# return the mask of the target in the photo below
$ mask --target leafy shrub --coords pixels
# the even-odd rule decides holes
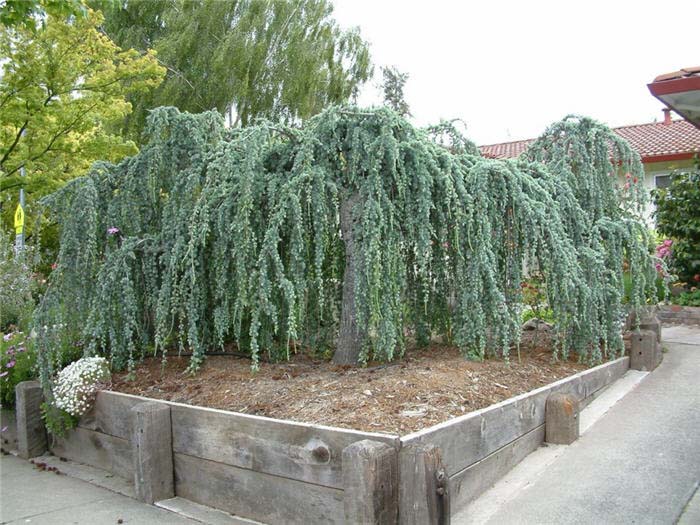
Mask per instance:
[[[522,301],[525,307],[521,315],[522,323],[531,319],[536,318],[552,323],[554,322],[554,312],[549,306],[546,283],[542,275],[535,273],[526,280],[521,283],[522,297]]]
[[[681,293],[680,295],[675,298],[673,302],[678,305],[700,307],[700,289],[694,288],[690,291]]]
[[[22,332],[14,331],[2,334],[0,341],[0,404],[5,408],[13,408],[15,404],[15,388],[18,383],[37,378],[36,363],[36,355],[29,344],[30,342]]]
[[[536,311],[529,307],[525,307],[522,312],[521,317],[522,324],[532,319],[539,319],[543,321],[547,322],[551,324],[555,324],[555,318],[554,313],[550,308],[546,307],[540,308]]]
[[[32,249],[28,246],[19,256],[15,255],[14,247],[9,236],[0,231],[0,330],[9,332],[12,326],[26,325],[35,306],[34,293],[38,291],[38,283],[32,271],[33,256]]]
[[[673,269],[681,281],[692,281],[695,275],[700,274],[700,168],[693,171],[678,172],[671,174],[671,185],[667,188],[654,190],[654,198],[656,209],[656,221],[659,232],[673,239],[672,256],[672,263]]]

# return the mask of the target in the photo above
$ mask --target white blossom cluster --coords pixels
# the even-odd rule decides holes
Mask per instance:
[[[101,357],[85,357],[71,364],[59,372],[53,389],[54,401],[56,407],[61,409],[76,417],[82,416],[90,407],[99,388],[110,381],[111,377],[108,361]]]

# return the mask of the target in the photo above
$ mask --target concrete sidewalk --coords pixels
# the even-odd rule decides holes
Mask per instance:
[[[57,475],[52,472],[40,471],[28,462],[12,455],[0,457],[0,523],[16,524],[23,523],[54,525],[65,524],[104,525],[114,525],[120,523],[132,525],[189,525],[201,522],[188,519],[158,507],[147,505],[136,500],[80,480],[64,475]]]
[[[700,523],[700,493],[696,494],[700,478],[700,328],[681,326],[663,328],[663,346],[668,349],[662,364],[633,390],[618,402],[572,445],[559,448],[548,462],[544,463],[537,456],[540,451],[547,455],[548,447],[532,454],[494,487],[453,518],[453,523],[466,524],[483,523],[503,525],[515,524],[649,524]],[[516,490],[508,490],[518,477],[527,480]]]

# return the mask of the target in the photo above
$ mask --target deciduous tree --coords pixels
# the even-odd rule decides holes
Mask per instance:
[[[5,58],[0,79],[0,187],[4,203],[11,198],[10,192],[24,185],[31,199],[52,192],[70,179],[85,172],[96,159],[116,161],[137,151],[135,143],[109,131],[109,125],[124,118],[131,110],[127,95],[144,92],[159,84],[165,71],[157,64],[154,52],[140,53],[134,50],[122,50],[98,29],[103,20],[99,12],[88,11],[84,17],[61,19],[49,15],[38,29],[21,25],[0,28],[0,55]],[[26,177],[20,177],[21,168],[25,169]]]
[[[403,73],[393,66],[386,66],[381,68],[383,78],[382,87],[385,104],[402,116],[406,117],[411,115],[409,106],[405,99],[404,90],[405,85],[409,77],[408,73]]]
[[[347,102],[372,73],[368,47],[357,29],[342,30],[332,18],[332,4],[327,0],[130,0],[120,2],[115,8],[106,8],[105,30],[119,45],[144,51],[151,48],[157,49],[159,61],[168,68],[168,74],[162,85],[151,93],[130,97],[135,109],[125,125],[131,136],[139,139],[149,109],[158,106],[175,106],[182,110],[197,112],[213,109],[230,116],[232,124],[246,125],[259,117],[288,122],[314,115],[330,104]]]

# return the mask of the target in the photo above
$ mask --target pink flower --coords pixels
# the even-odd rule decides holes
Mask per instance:
[[[54,270],[57,268],[58,264],[55,262],[51,265],[51,269]]]
[[[664,246],[668,247],[672,246],[673,242],[673,240],[671,239],[665,239],[663,243]]]
[[[3,340],[6,342],[10,341],[13,337],[14,334],[13,333],[10,333],[3,335]]]
[[[110,235],[114,235],[120,232],[120,229],[116,227],[111,227],[107,229],[107,233]]]
[[[0,378],[7,376],[10,373],[6,371],[3,372],[0,372]]]
[[[663,268],[661,264],[660,263],[656,263],[655,267],[658,273],[662,272]]]
[[[10,368],[14,367],[16,363],[14,359],[10,361],[5,365],[7,367],[5,368]]]

